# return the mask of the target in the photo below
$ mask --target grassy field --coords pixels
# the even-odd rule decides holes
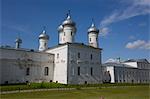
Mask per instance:
[[[2,94],[1,97],[3,99],[102,99],[99,97],[104,97],[104,99],[150,99],[149,95],[150,95],[149,91],[149,87],[148,85],[146,86],[128,86],[130,87],[122,86],[123,87],[119,86],[114,88],[104,88],[98,89],[98,88],[93,89],[89,89],[73,90],[68,90],[64,91],[60,90],[47,91],[37,92],[18,93],[14,94]]]

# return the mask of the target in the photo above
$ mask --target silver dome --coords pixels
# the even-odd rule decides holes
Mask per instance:
[[[49,39],[49,36],[47,35],[45,30],[43,30],[43,32],[39,35],[39,39],[44,38],[45,39]]]
[[[62,23],[63,26],[68,25],[75,26],[75,21],[74,23],[71,19],[71,17],[72,16],[68,15],[66,20]]]
[[[91,26],[88,30],[88,33],[93,32],[99,33],[99,28],[98,30],[93,22]]]
[[[64,26],[60,25],[57,30],[59,31],[57,32],[63,31],[63,27]]]
[[[15,41],[15,42],[22,43],[22,40],[19,38],[18,37]]]

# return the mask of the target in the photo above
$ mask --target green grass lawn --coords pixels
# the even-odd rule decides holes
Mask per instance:
[[[89,89],[73,90],[65,90],[67,91],[57,90],[50,91],[34,92],[19,93],[11,94],[2,94],[1,97],[3,99],[100,99],[101,95],[102,97],[103,95],[104,99],[150,99],[149,95],[150,95],[149,91],[149,87],[148,85],[146,86],[128,86],[130,87],[123,86],[121,87],[119,86],[115,88],[104,88],[98,89],[98,88],[93,89]]]

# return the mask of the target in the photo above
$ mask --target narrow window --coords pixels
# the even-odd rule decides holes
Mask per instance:
[[[49,72],[49,68],[47,67],[45,67],[44,71],[44,75],[47,76]]]
[[[64,35],[65,37],[65,33],[64,31]]]
[[[72,33],[71,31],[71,35],[72,37]]]
[[[59,58],[59,53],[57,53],[57,58]]]
[[[72,68],[72,75],[74,75],[74,68]]]
[[[98,38],[96,38],[96,41],[98,41]]]
[[[44,43],[45,48],[46,47],[46,43]]]
[[[26,75],[29,75],[30,69],[31,68],[27,68],[26,71]]]
[[[93,74],[93,68],[91,66],[91,77]]]
[[[91,39],[90,37],[90,41],[91,43]]]
[[[80,58],[80,53],[78,53],[78,58]]]
[[[90,57],[91,61],[93,59],[93,55],[91,53]]]
[[[80,75],[80,67],[78,67],[78,75]]]

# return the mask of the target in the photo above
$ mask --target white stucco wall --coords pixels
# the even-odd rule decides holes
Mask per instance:
[[[69,54],[69,58],[68,63],[69,63],[68,68],[68,83],[71,84],[81,84],[88,83],[92,84],[97,83],[102,83],[102,77],[101,60],[101,50],[92,48],[90,47],[84,46],[86,45],[74,44],[69,44],[69,48],[68,48],[69,53],[67,54]],[[80,67],[80,75],[78,75],[78,67]],[[93,75],[91,75],[91,67],[93,69],[92,72],[93,70]],[[80,53],[80,58],[78,58],[78,53]],[[91,53],[92,55],[92,60],[91,57]]]
[[[120,63],[116,64],[112,63],[113,64],[109,63],[111,64],[104,64],[104,67],[107,68],[103,71],[107,71],[109,70],[111,75],[111,79],[112,81],[114,75],[114,82],[117,83],[149,83],[150,81],[150,74],[149,76],[150,72],[150,69],[146,68],[140,68],[144,66],[144,67],[148,67],[146,66],[150,63],[143,63],[143,66],[141,62],[140,65],[141,66],[136,66],[135,68],[135,62],[133,63],[130,64],[132,65],[127,64],[129,65],[125,65]],[[113,67],[113,72],[115,73],[111,73],[112,69],[112,68],[109,67]]]
[[[70,84],[84,84],[86,80],[87,83],[100,83],[102,82],[101,63],[101,50],[99,49],[97,49],[83,45],[79,44],[63,44],[65,45],[60,45],[53,48],[48,49],[46,52],[55,54],[55,58],[54,75],[54,79],[55,83],[57,80],[59,83]],[[77,75],[77,68],[80,67],[80,72],[81,76]],[[93,75],[89,74],[92,72],[90,70],[92,66],[93,70]],[[78,54],[80,51],[80,59],[78,59]],[[92,53],[92,60],[91,60],[90,56]],[[57,58],[57,54],[59,54],[59,58]]]
[[[115,78],[114,71],[114,67],[113,66],[109,66],[105,68],[107,69],[105,70],[109,71],[111,78],[111,83],[115,83]]]
[[[53,64],[54,58],[53,60],[54,55],[45,53],[34,52],[22,50],[10,49],[0,49],[0,56],[1,78],[0,83],[3,84],[7,82],[10,83],[23,83],[27,81],[30,82],[43,82],[41,81],[50,82],[48,81],[53,80],[53,70],[54,62]],[[46,77],[46,75],[44,75],[44,68],[47,67],[49,68],[49,73]],[[28,67],[29,69],[29,75],[26,75],[26,71]]]
[[[74,27],[70,26],[66,26],[68,25],[64,26],[63,33],[62,37],[63,35],[63,41],[64,43],[68,42],[73,43],[75,39],[74,40],[75,34],[75,32]]]
[[[88,37],[89,41],[89,45],[97,48],[98,46],[98,34],[94,32],[92,32],[88,34],[89,39]]]
[[[68,84],[67,83],[67,64],[68,60],[67,55],[68,49],[67,45],[63,45],[65,46],[60,46],[55,48],[49,49],[45,52],[52,53],[55,55],[54,61],[55,60],[55,61],[54,64],[55,62],[54,71],[54,82],[58,81],[58,83]],[[59,54],[59,58],[58,59],[57,54]]]
[[[129,66],[137,68],[135,67],[138,67],[137,64],[137,62],[125,62],[123,64],[129,65]]]

